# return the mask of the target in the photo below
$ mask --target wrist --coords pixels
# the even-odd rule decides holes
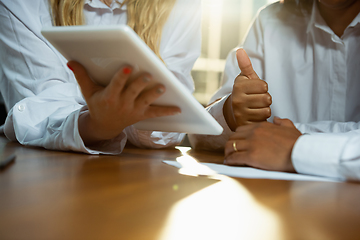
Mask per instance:
[[[104,141],[109,140],[117,136],[119,134],[115,134],[114,131],[109,132],[104,129],[103,129],[91,119],[89,112],[83,114],[79,117],[78,124],[79,133],[83,141],[86,146],[90,146],[98,143]]]
[[[233,112],[232,103],[232,95],[230,95],[226,100],[223,106],[223,114],[226,122],[229,127],[232,131],[235,131],[237,126]]]

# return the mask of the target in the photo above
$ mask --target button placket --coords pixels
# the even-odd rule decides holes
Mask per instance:
[[[331,119],[335,121],[339,121],[341,122],[345,121],[346,101],[347,78],[346,65],[346,57],[345,44],[340,38],[334,39],[334,35],[331,39],[335,40],[334,43],[336,48],[332,53],[332,64],[333,70],[332,68],[333,76],[333,96],[331,108]]]

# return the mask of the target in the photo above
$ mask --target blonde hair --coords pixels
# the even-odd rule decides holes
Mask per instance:
[[[157,56],[161,58],[160,53],[160,43],[163,27],[174,5],[176,0],[124,0],[122,5],[126,4],[127,8],[127,16],[128,24],[139,36],[154,52]],[[53,19],[54,24],[57,26],[61,26],[84,25],[85,22],[83,12],[84,0],[50,0]]]

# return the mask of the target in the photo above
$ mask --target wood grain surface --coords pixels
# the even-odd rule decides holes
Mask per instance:
[[[16,161],[0,172],[0,239],[145,239],[272,239],[276,240],[299,239],[309,240],[360,239],[360,185],[353,183],[310,182],[231,178],[222,175],[197,177],[180,174],[178,169],[163,163],[162,160],[175,160],[180,157],[187,158],[191,161],[222,163],[223,153],[201,152],[185,148],[158,150],[128,148],[119,156],[93,156],[85,154],[45,150],[40,148],[23,147],[0,136],[0,157],[16,154]]]

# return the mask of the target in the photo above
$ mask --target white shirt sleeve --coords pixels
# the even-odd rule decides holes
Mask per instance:
[[[320,134],[304,135],[299,138],[295,144],[292,153],[292,161],[295,168],[298,173],[336,178],[343,180],[354,181],[360,181],[360,130],[347,133],[339,134]]]
[[[40,146],[49,149],[77,151],[94,154],[117,154],[121,153],[128,139],[134,144],[140,147],[166,147],[180,143],[184,136],[184,133],[168,133],[139,131],[130,126],[114,139],[103,142],[94,148],[90,149],[85,146],[79,134],[78,127],[78,119],[80,115],[87,111],[86,105],[73,74],[66,66],[66,61],[43,37],[40,32],[43,26],[51,24],[51,18],[49,11],[48,0],[35,0],[30,2],[26,1],[0,1],[0,21],[2,26],[0,30],[0,50],[1,64],[0,68],[1,84],[1,91],[9,111],[3,131],[10,140],[17,141],[24,145]],[[197,31],[200,27],[199,14],[194,18],[185,18],[185,25],[190,22],[194,25],[188,33],[183,36],[183,47],[179,52],[186,52],[190,49],[188,55],[180,55],[168,53],[164,59],[179,59],[171,64],[171,70],[179,76],[181,81],[190,88],[194,84],[190,75],[190,70],[200,52],[199,43],[201,39]],[[175,29],[170,26],[164,32],[172,30],[177,39],[185,29]],[[170,48],[172,42],[168,42],[166,47]],[[199,2],[191,5],[198,6]],[[185,71],[181,69],[186,65]],[[177,19],[180,23],[183,19]]]
[[[4,128],[4,133],[10,140],[17,141],[24,145],[40,146],[49,149],[78,151],[92,154],[105,153],[99,149],[95,150],[87,148],[84,144],[78,132],[78,118],[85,110],[85,103],[73,74],[66,66],[66,60],[51,47],[44,39],[40,33],[42,25],[51,23],[48,7],[45,1],[21,2],[7,1],[0,4],[0,21],[2,26],[0,31],[1,73],[2,77],[1,86],[2,94],[9,112]],[[122,134],[115,140],[109,141],[106,148],[107,153],[119,154],[126,142],[126,134]]]
[[[317,122],[307,123],[294,123],[297,128],[303,133],[344,133],[355,130],[360,129],[360,122],[345,122],[325,121],[315,121]]]

